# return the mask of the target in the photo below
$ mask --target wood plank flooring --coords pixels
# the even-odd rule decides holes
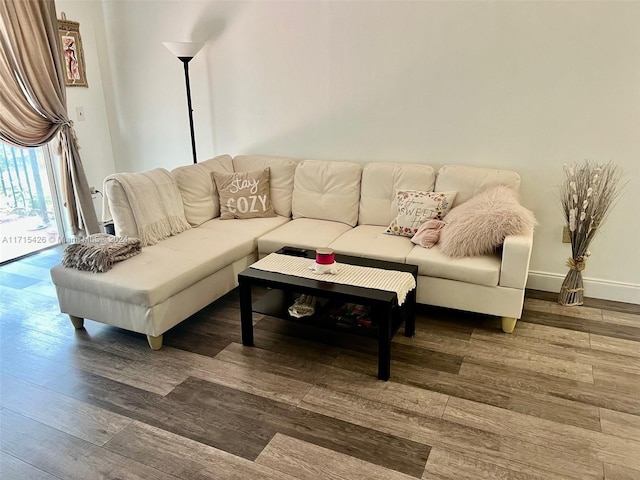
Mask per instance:
[[[555,294],[528,291],[523,317],[512,335],[501,333],[497,318],[422,306],[418,309],[416,338],[405,338],[400,330],[393,343],[391,381],[376,380],[376,340],[317,330],[303,324],[255,315],[255,349],[241,346],[237,291],[231,292],[166,334],[164,348],[151,352],[144,336],[88,321],[84,330],[75,331],[66,315],[60,314],[47,270],[59,261],[61,249],[54,248],[0,268],[0,479],[266,479],[397,480],[534,479],[640,479],[640,306],[588,299],[583,307],[559,307]]]

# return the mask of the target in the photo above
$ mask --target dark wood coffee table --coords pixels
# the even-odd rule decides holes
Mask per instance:
[[[378,340],[378,379],[388,380],[390,376],[391,352],[391,341],[401,324],[405,322],[405,336],[412,337],[415,333],[415,289],[409,292],[403,304],[399,307],[397,293],[388,291],[335,283],[256,269],[250,267],[238,275],[240,299],[242,338],[243,346],[254,346],[252,313],[254,312],[285,319],[293,319],[286,311],[295,299],[296,294],[307,294],[322,298],[371,306],[374,327],[346,330],[350,333],[360,333],[376,336]],[[336,254],[336,262],[411,273],[417,279],[418,266]],[[252,286],[269,287],[271,290],[256,302],[252,301]],[[314,316],[296,321],[329,327],[329,322],[319,318],[314,320]],[[307,258],[313,259],[316,253],[311,251],[306,254]],[[334,327],[341,332],[345,329]],[[287,253],[281,250],[276,253]]]

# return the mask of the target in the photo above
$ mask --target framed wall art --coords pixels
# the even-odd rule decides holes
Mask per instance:
[[[66,15],[62,11],[62,19],[58,19],[58,25],[60,41],[61,54],[64,70],[65,86],[77,86],[88,87],[84,57],[81,38],[79,30],[79,23],[67,20]]]

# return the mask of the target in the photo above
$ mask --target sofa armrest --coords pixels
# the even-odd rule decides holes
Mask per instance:
[[[503,247],[499,285],[505,287],[524,289],[526,285],[533,243],[533,229],[527,232],[519,235],[506,236]]]

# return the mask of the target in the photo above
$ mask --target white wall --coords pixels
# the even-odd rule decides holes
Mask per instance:
[[[106,39],[110,64],[112,101],[115,107],[110,123],[114,142],[116,169],[121,170],[137,171],[154,167],[172,168],[191,163],[192,159],[183,65],[161,42],[188,41],[205,42],[218,30],[217,19],[208,17],[209,2],[172,1],[168,2],[105,1],[103,5],[107,35]],[[200,159],[212,157],[211,103],[209,99],[207,47],[189,63],[197,151]]]
[[[102,66],[98,52],[98,41],[104,34],[104,22],[100,3],[81,1],[56,1],[58,19],[65,13],[68,20],[79,22],[86,67],[88,87],[67,87],[67,106],[70,118],[73,120],[80,147],[80,153],[89,185],[101,190],[103,179],[115,171],[111,137],[108,123],[105,96],[102,79]],[[102,217],[102,203],[100,195],[94,195],[94,204],[99,222]],[[76,107],[83,107],[85,114],[85,121],[78,121]]]
[[[256,153],[345,160],[415,162],[436,165],[456,163],[516,170],[522,177],[522,202],[534,211],[541,225],[536,232],[529,287],[557,291],[566,271],[565,262],[571,250],[560,242],[563,222],[558,204],[558,185],[563,181],[562,164],[588,160],[613,161],[626,170],[629,186],[590,250],[592,254],[585,271],[588,296],[640,303],[639,215],[640,201],[640,2],[207,2],[111,1],[103,3],[115,117],[110,119],[118,170],[139,170],[156,166],[171,168],[191,162],[182,65],[161,45],[162,41],[208,41],[208,47],[190,63],[198,152],[201,159],[222,153]]]

